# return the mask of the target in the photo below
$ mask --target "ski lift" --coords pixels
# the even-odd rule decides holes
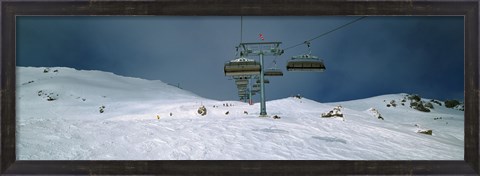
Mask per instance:
[[[246,95],[246,90],[239,90],[238,93],[240,95]]]
[[[256,92],[260,91],[261,87],[259,83],[255,83],[257,84],[253,84],[252,87],[252,92]]]
[[[238,91],[246,91],[247,90],[247,86],[240,86],[242,87],[238,86],[237,87]]]
[[[279,69],[273,68],[273,69],[271,68],[269,69],[267,69],[264,73],[265,76],[283,76],[283,72]]]
[[[249,84],[237,84],[237,88],[242,89],[246,89],[248,85]]]
[[[283,76],[283,72],[279,69],[276,66],[276,61],[274,61],[274,67],[268,69],[264,72],[264,76]]]
[[[235,83],[238,85],[247,85],[248,84],[248,80],[242,79],[239,79],[235,80]]]
[[[322,59],[320,59],[316,56],[312,55],[311,56],[310,43],[311,42],[305,41],[305,45],[306,43],[309,51],[309,52],[310,53],[301,55],[295,56],[293,56],[287,63],[287,71],[302,71],[317,72],[321,72],[325,70],[326,68]]]
[[[270,83],[268,79],[264,79],[264,83],[266,84]],[[260,80],[258,78],[256,81],[257,84],[260,84]]]
[[[238,58],[230,61],[224,64],[224,72],[226,76],[235,76],[252,75],[256,75],[260,74],[260,63],[252,59],[249,59],[244,57],[240,57]]]

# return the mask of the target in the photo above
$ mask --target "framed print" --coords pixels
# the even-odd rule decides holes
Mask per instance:
[[[238,174],[242,175],[315,174],[478,174],[478,1],[451,2],[447,1],[378,2],[296,1],[241,2],[237,1],[29,1],[2,1],[2,46],[1,173],[6,174],[138,174],[183,175]]]

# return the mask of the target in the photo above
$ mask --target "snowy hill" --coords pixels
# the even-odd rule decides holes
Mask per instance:
[[[17,67],[17,159],[22,160],[137,160],[200,159],[282,159],[295,160],[299,159],[344,160],[462,160],[464,151],[463,128],[463,111],[434,103],[430,112],[423,112],[409,107],[410,101],[399,104],[408,95],[404,94],[394,94],[337,103],[321,103],[305,98],[290,97],[267,102],[268,118],[259,118],[259,104],[250,105],[237,101],[219,101],[206,99],[189,92],[161,82],[120,76],[105,72],[76,70],[69,68],[47,68]],[[322,117],[322,115],[336,109],[341,111],[342,116]],[[207,113],[203,116],[197,113],[200,106],[206,107]],[[433,130],[432,135],[417,133],[422,131]],[[396,106],[386,107],[392,100],[396,100]],[[274,114],[281,118],[273,119]],[[383,120],[377,117],[379,113]]]

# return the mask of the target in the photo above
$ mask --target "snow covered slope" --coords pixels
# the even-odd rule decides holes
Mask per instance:
[[[448,108],[435,104],[431,112],[423,112],[399,104],[406,94],[393,94],[352,101],[332,103],[321,103],[304,98],[291,97],[267,102],[268,119],[259,117],[259,104],[250,105],[237,101],[223,101],[209,100],[161,82],[118,76],[108,72],[75,70],[70,68],[49,68],[17,67],[17,159],[22,160],[134,160],[209,159],[221,160],[228,159],[281,159],[296,160],[300,159],[325,160],[462,160],[464,144],[463,135],[463,111]],[[320,114],[328,112],[340,104],[343,117],[322,118]],[[201,105],[206,107],[207,113],[204,117],[196,112]],[[397,107],[386,107],[390,100],[397,100]],[[433,130],[432,135],[416,133],[420,130]],[[384,120],[379,119],[371,109],[377,110]],[[282,118],[273,120],[274,114]]]

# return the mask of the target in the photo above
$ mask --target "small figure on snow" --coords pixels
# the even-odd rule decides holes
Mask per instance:
[[[173,115],[171,111],[169,115],[172,116]]]
[[[160,117],[160,116],[158,115],[156,116],[159,121]]]
[[[229,111],[228,111],[224,114],[227,115],[229,114]]]
[[[244,114],[248,115],[248,112],[246,111],[244,111]]]
[[[280,119],[282,117],[275,115],[274,114],[273,119]]]

